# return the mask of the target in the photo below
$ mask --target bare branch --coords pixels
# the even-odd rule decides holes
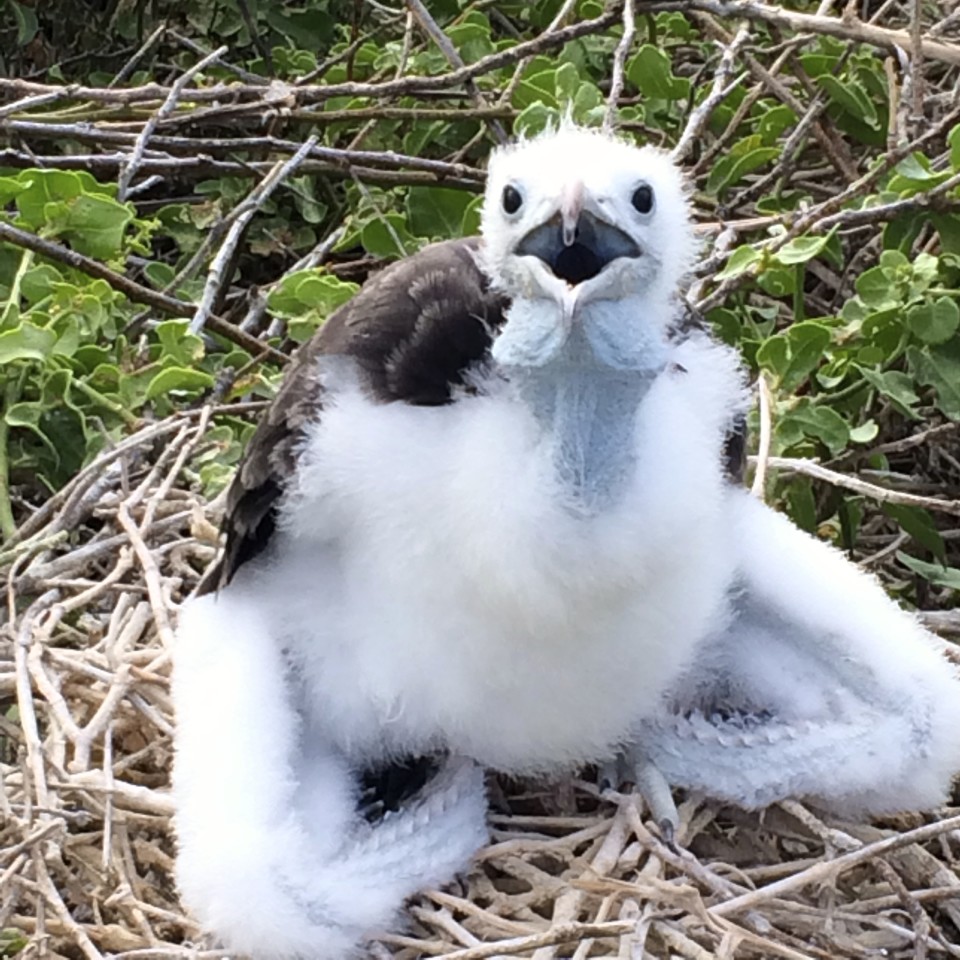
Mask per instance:
[[[121,292],[134,302],[143,303],[171,316],[186,317],[195,313],[195,305],[155,291],[119,274],[97,261],[61,245],[41,238],[25,230],[0,222],[0,239],[28,249],[94,277],[105,280],[111,287]],[[255,356],[263,354],[276,363],[285,364],[289,358],[284,354],[248,335],[222,318],[211,316],[206,322],[210,330],[249,351]]]
[[[606,107],[603,124],[603,129],[609,133],[613,130],[616,123],[618,104],[623,88],[625,76],[625,64],[631,48],[635,34],[635,17],[633,0],[623,0],[623,33],[615,51],[611,79],[611,85]]]
[[[224,272],[249,222],[282,182],[294,173],[316,144],[318,138],[314,135],[287,161],[276,164],[269,174],[232,213],[233,221],[219,251],[211,263],[203,295],[191,322],[190,328],[193,333],[199,333],[208,321],[225,279]]]

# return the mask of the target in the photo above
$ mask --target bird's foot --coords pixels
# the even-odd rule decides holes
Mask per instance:
[[[679,826],[679,814],[666,779],[654,763],[641,752],[629,748],[601,766],[598,779],[601,790],[618,789],[631,783],[640,794],[657,827],[662,839],[668,846],[673,847]]]

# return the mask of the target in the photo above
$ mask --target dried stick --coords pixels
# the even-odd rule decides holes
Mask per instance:
[[[742,76],[729,83],[735,60],[741,48],[749,37],[748,23],[744,22],[739,27],[730,43],[722,45],[723,53],[714,75],[711,91],[704,100],[691,111],[684,129],[670,154],[673,161],[679,164],[683,162],[716,106],[726,98],[742,81]]]
[[[761,370],[758,380],[759,410],[760,427],[758,453],[755,459],[755,473],[750,492],[761,500],[765,499],[767,468],[770,462],[770,452],[772,440],[772,398],[769,385],[763,372]]]
[[[793,32],[825,35],[852,42],[864,43],[893,52],[899,47],[913,54],[915,38],[909,31],[880,27],[853,17],[832,17],[795,11],[784,7],[758,3],[751,0],[676,0],[672,2],[655,2],[648,5],[650,11],[695,10],[709,13],[719,17],[758,20]],[[921,37],[918,48],[924,57],[954,66],[960,65],[960,46]]]
[[[720,917],[754,908],[763,903],[796,891],[812,883],[823,883],[843,872],[868,860],[882,856],[910,845],[922,843],[960,828],[960,814],[868,844],[859,849],[842,854],[834,859],[817,863],[793,875],[709,908],[710,914]]]
[[[466,65],[456,48],[436,22],[425,5],[419,0],[404,0],[408,9],[423,29],[437,46],[448,62],[456,70],[463,70]],[[477,107],[481,109],[487,108],[489,105],[471,77],[464,85]],[[491,119],[490,126],[494,131],[500,143],[505,143],[508,138],[503,126],[495,119]]]
[[[614,54],[611,78],[611,85],[606,105],[602,128],[606,132],[612,132],[615,127],[619,100],[622,93],[625,76],[625,62],[632,46],[635,34],[635,17],[633,0],[624,0],[622,17],[623,21],[623,32]]]
[[[299,103],[318,103],[337,97],[396,97],[449,89],[523,59],[563,45],[572,40],[603,31],[618,19],[617,10],[609,9],[599,16],[550,32],[546,31],[538,37],[484,57],[474,63],[442,75],[430,76],[410,76],[380,83],[350,82],[335,84],[291,87],[291,93]],[[118,90],[76,85],[66,88],[19,79],[0,78],[0,93],[7,91],[19,96],[45,93],[67,89],[71,99],[123,105],[161,101],[169,94],[170,88],[156,83]],[[248,98],[260,99],[263,95],[263,84],[219,84],[190,90],[190,99],[194,102],[209,102],[238,101]]]
[[[183,317],[193,314],[196,309],[194,305],[171,296],[157,292],[113,271],[100,262],[54,242],[43,239],[28,231],[0,221],[0,239],[28,249],[94,277],[105,280],[112,288],[118,290],[133,301],[153,307],[168,315]],[[263,353],[271,360],[281,365],[287,363],[289,359],[286,355],[240,330],[234,325],[219,317],[210,316],[206,323],[211,331],[256,355]]]
[[[293,174],[317,143],[317,136],[311,136],[291,158],[282,163],[277,163],[268,175],[231,214],[233,221],[219,250],[211,263],[202,297],[190,324],[191,333],[199,333],[210,319],[214,304],[220,294],[225,278],[224,273],[249,222],[282,182]]]
[[[799,473],[863,495],[882,503],[894,503],[920,507],[954,516],[960,516],[960,500],[949,500],[912,494],[893,490],[870,483],[859,478],[832,470],[813,460],[793,458],[770,457],[767,461],[768,467]],[[749,462],[756,463],[758,458],[751,455]]]
[[[217,61],[228,50],[228,46],[221,46],[189,69],[175,81],[163,103],[153,116],[148,120],[136,141],[132,155],[121,171],[119,178],[119,198],[121,202],[126,200],[131,182],[142,161],[147,144],[159,123],[174,111],[185,88],[196,75],[212,63]]]

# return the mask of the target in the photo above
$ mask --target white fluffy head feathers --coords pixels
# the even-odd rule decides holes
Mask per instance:
[[[658,300],[668,299],[692,264],[696,249],[683,175],[666,153],[652,146],[638,147],[614,136],[564,123],[558,128],[495,150],[490,159],[482,223],[485,270],[504,291],[514,297],[561,300],[573,290],[577,299],[617,299],[641,292]]]

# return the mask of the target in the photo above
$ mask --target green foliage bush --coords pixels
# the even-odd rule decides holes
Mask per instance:
[[[501,125],[512,133],[532,135],[568,113],[585,125],[603,120],[621,26],[614,15],[582,35],[478,72],[473,92],[461,84],[391,94],[330,86],[441,77],[452,70],[445,54],[422,33],[378,8],[342,3],[157,3],[108,8],[99,29],[116,37],[113,58],[94,53],[89,24],[67,39],[56,17],[70,16],[65,0],[41,8],[7,0],[0,23],[10,54],[0,72],[104,85],[163,17],[172,31],[150,47],[117,87],[169,82],[199,56],[175,36],[186,35],[204,51],[226,42],[230,53],[195,77],[195,87],[262,84],[261,103],[244,93],[232,104],[182,96],[171,117],[155,130],[158,155],[173,158],[160,183],[119,201],[116,171],[67,169],[69,157],[118,149],[89,144],[97,130],[140,131],[160,102],[64,98],[10,112],[8,128],[18,139],[0,160],[0,220],[62,244],[152,288],[195,304],[227,223],[286,143],[317,135],[321,147],[370,152],[296,173],[260,207],[233,259],[219,310],[239,322],[260,297],[276,322],[253,327],[263,341],[286,351],[306,339],[381,261],[412,252],[431,240],[477,232],[482,165]],[[902,124],[885,50],[811,33],[784,59],[781,31],[754,21],[748,53],[735,52],[725,94],[710,110],[688,156],[698,210],[713,241],[728,220],[738,224],[738,243],[709,260],[699,300],[718,336],[739,348],[754,375],[763,374],[773,394],[773,455],[817,459],[895,486],[907,477],[928,493],[960,496],[957,432],[947,432],[943,458],[921,444],[890,461],[888,445],[926,426],[960,421],[960,129],[932,95],[928,115]],[[81,270],[4,241],[0,246],[0,381],[4,466],[22,510],[58,488],[96,453],[138,424],[187,405],[270,395],[280,370],[216,332],[188,333],[189,312],[167,318]],[[950,515],[903,503],[880,506],[861,495],[784,472],[769,490],[800,523],[852,549],[865,529],[876,545],[907,534],[885,568],[891,585],[926,603],[946,602],[960,575],[960,557]],[[705,16],[638,3],[635,40],[623,63],[624,86],[617,115],[623,135],[671,147],[709,94],[724,50]],[[559,0],[526,4],[444,0],[430,9],[465,64],[480,65],[543,33],[560,8]],[[226,415],[191,469],[210,495],[226,482],[249,425]],[[296,262],[337,229],[342,230],[325,265],[298,269]],[[57,61],[38,70],[29,60],[39,36],[57,45]],[[949,92],[950,71],[928,62],[927,91]],[[601,3],[580,0],[569,23],[604,17]],[[72,124],[73,135],[54,140],[37,132],[39,124]],[[22,170],[24,142],[44,161]],[[770,72],[778,62],[776,81],[765,82],[744,57]],[[403,157],[447,163],[438,174]],[[793,10],[816,11],[817,3],[793,3]],[[207,168],[184,161],[211,157]]]

